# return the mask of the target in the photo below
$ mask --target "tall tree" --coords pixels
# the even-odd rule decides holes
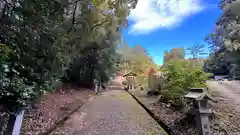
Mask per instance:
[[[189,53],[191,57],[191,58],[195,59],[199,58],[199,56],[207,54],[204,52],[204,45],[202,44],[196,44],[194,45],[193,46],[186,49]]]
[[[212,54],[210,58],[211,59],[207,61],[206,65],[209,65],[206,67],[210,67],[210,69],[218,70],[219,69],[227,69],[230,76],[234,79],[240,79],[240,43],[240,37],[239,33],[240,27],[239,23],[240,24],[239,16],[236,14],[235,9],[239,9],[239,1],[227,0],[223,0],[220,2],[220,6],[223,11],[222,15],[218,21],[217,21],[215,29],[212,34],[206,37],[207,44],[208,43],[209,43],[212,49]],[[214,60],[214,64],[209,64],[208,62],[210,62]],[[224,65],[217,62],[221,62],[225,60]],[[216,69],[214,69],[214,67],[219,67]],[[226,56],[224,57],[218,57],[220,56]],[[212,67],[208,66],[212,65]]]
[[[164,63],[166,63],[172,60],[184,59],[185,55],[185,53],[184,48],[174,48],[168,52],[165,52],[164,57]]]
[[[116,45],[119,44],[121,38],[120,29],[126,26],[126,19],[130,11],[136,4],[137,0],[117,0],[113,1],[109,0],[70,0],[64,1],[60,0],[45,0],[41,1],[35,0],[5,0],[0,2],[0,70],[0,105],[5,107],[7,111],[14,112],[29,104],[34,99],[51,90],[60,83],[64,75],[70,78],[75,78],[76,83],[80,81],[91,82],[95,78],[103,80],[114,67],[115,60],[117,55],[115,52]],[[96,76],[98,71],[101,77]]]
[[[131,71],[139,75],[148,76],[148,70],[149,72],[150,68],[154,68],[157,69],[157,66],[149,55],[147,51],[140,45],[136,45],[132,47],[125,45],[122,49],[120,55],[121,53],[120,65],[124,65],[120,68],[123,70],[125,70],[125,72],[127,72]]]

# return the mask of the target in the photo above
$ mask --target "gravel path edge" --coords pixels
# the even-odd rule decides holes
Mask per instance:
[[[161,120],[152,112],[151,111],[151,110],[146,107],[140,100],[137,100],[139,99],[132,94],[132,93],[127,90],[126,90],[136,101],[139,105],[141,105],[150,116],[163,128],[168,135],[175,135],[173,131]]]
[[[53,126],[47,130],[47,131],[42,134],[43,135],[48,135],[52,133],[56,128],[57,130],[57,127],[63,125],[65,121],[69,119],[69,117],[83,107],[90,101],[96,98],[96,96],[99,96],[97,95],[88,99],[88,101],[81,105],[80,105],[67,114],[55,123],[54,126]]]

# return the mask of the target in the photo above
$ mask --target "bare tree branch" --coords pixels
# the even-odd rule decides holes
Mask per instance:
[[[71,32],[73,28],[75,23],[75,19],[77,7],[77,5],[79,1],[76,1],[73,12],[72,19],[72,25],[70,29],[69,27],[68,33],[70,33]]]
[[[102,25],[108,21],[108,17],[107,19],[101,22],[94,25],[91,29],[91,31],[92,31],[98,27]]]

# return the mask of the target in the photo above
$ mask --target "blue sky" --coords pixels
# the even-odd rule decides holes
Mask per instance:
[[[220,17],[221,11],[218,7],[218,0],[139,0],[136,8],[130,13],[129,19],[129,27],[123,30],[123,37],[126,42],[131,46],[136,45],[142,45],[149,53],[157,64],[162,64],[163,60],[164,52],[169,50],[175,47],[182,47],[186,48],[191,46],[197,43],[204,43],[204,39],[214,28],[216,20]],[[207,45],[206,48],[207,51]]]

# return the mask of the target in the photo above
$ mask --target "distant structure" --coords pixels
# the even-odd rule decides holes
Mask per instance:
[[[214,76],[214,80],[218,80],[216,81],[220,80],[229,79],[229,75],[227,74],[214,74],[213,78]]]
[[[128,84],[128,89],[130,89],[131,90],[135,88],[136,82],[136,76],[138,75],[132,72],[130,72],[128,73],[124,75],[123,74],[124,79],[125,77]]]

